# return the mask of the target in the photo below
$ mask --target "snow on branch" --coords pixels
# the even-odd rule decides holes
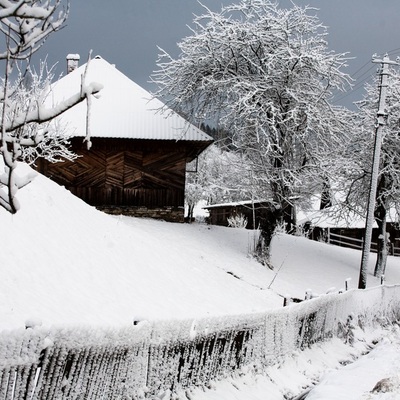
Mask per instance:
[[[0,105],[3,117],[0,126],[2,134],[2,145],[0,150],[4,159],[5,173],[0,180],[1,205],[11,212],[17,212],[18,204],[15,198],[16,191],[27,183],[19,184],[13,179],[13,173],[19,160],[32,163],[39,157],[43,157],[52,162],[56,162],[62,159],[74,160],[77,156],[68,149],[69,142],[62,126],[53,120],[67,110],[88,98],[98,93],[102,88],[101,84],[94,82],[85,85],[87,69],[83,75],[81,89],[77,88],[76,94],[50,108],[45,106],[47,96],[51,93],[50,84],[52,74],[46,75],[47,69],[43,63],[38,74],[31,68],[25,73],[20,72],[19,77],[12,87],[6,81],[4,87],[5,101]],[[87,139],[90,142],[90,135],[88,130]]]
[[[40,1],[22,0],[16,1],[0,0],[0,32],[11,39],[9,48],[0,53],[0,59],[5,59],[10,56],[13,59],[24,59],[32,54],[42,46],[45,40],[51,33],[59,30],[64,24],[67,18],[69,11],[69,3],[61,10],[62,4],[62,0],[50,1],[52,0]]]
[[[27,124],[34,123],[43,123],[52,120],[82,101],[86,99],[90,96],[99,93],[103,86],[99,83],[94,82],[84,87],[84,89],[65,100],[59,103],[55,107],[49,108],[45,108],[42,104],[27,113],[22,112],[17,115],[9,122],[5,122],[4,127],[5,132],[13,132]],[[6,140],[10,137],[7,135]]]
[[[0,205],[13,214],[18,210],[19,206],[15,196],[18,190],[30,181],[29,176],[25,180],[16,178],[14,172],[19,161],[34,162],[37,157],[44,157],[52,162],[58,161],[62,158],[73,160],[76,156],[68,148],[68,140],[63,133],[61,127],[50,123],[57,117],[80,102],[87,100],[89,106],[91,96],[97,94],[102,88],[101,84],[94,82],[86,84],[87,67],[82,77],[81,87],[77,89],[76,94],[52,107],[47,107],[44,99],[48,96],[51,80],[49,76],[45,77],[42,70],[37,75],[29,65],[29,59],[32,54],[41,47],[47,37],[52,33],[60,29],[65,22],[69,11],[69,1],[63,7],[63,0],[0,0],[0,32],[5,38],[6,48],[4,52],[0,52],[0,59],[5,60],[5,70],[0,98],[0,109],[1,113],[0,128],[0,152],[2,156],[4,172],[0,179]],[[23,61],[27,63],[26,72],[20,67],[18,79],[12,84],[10,78],[14,67]],[[88,129],[86,140],[90,144],[90,133]]]
[[[266,198],[269,193],[277,207],[275,216],[268,224],[273,228],[276,219],[286,219],[287,227],[295,224],[294,199],[301,201],[321,187],[325,177],[335,176],[335,172],[345,145],[347,132],[351,132],[348,112],[332,104],[332,97],[336,91],[343,91],[351,86],[351,77],[343,71],[347,58],[346,53],[334,53],[328,49],[326,38],[327,30],[319,21],[312,8],[293,6],[287,9],[279,8],[277,2],[269,0],[243,0],[214,12],[205,7],[202,15],[195,17],[191,34],[179,42],[180,54],[176,59],[161,49],[157,64],[158,68],[152,75],[152,81],[159,87],[154,96],[161,98],[168,108],[187,116],[197,125],[207,121],[217,124],[228,132],[231,140],[230,149],[236,149],[246,160],[247,167],[251,168],[255,191],[251,197]]]

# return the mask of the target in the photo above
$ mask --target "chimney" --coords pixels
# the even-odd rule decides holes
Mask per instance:
[[[73,71],[78,68],[78,66],[80,58],[79,54],[68,54],[66,58],[67,62],[67,74]]]

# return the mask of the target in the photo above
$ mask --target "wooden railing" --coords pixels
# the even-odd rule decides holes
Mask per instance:
[[[251,366],[260,371],[267,366],[281,362],[287,356],[316,342],[335,337],[351,340],[351,331],[355,326],[364,327],[396,321],[400,318],[400,286],[380,286],[375,288],[363,290],[351,290],[341,294],[331,294],[279,309],[257,314],[206,319],[150,323],[143,321],[132,327],[116,330],[94,329],[25,329],[0,333],[0,399],[15,400],[119,399],[169,398],[172,393],[182,393],[188,388],[208,385],[210,381],[229,376],[234,371],[244,366]]]
[[[330,232],[328,229],[327,236],[327,243],[331,244],[362,250],[363,244],[363,239],[359,239]],[[396,256],[400,256],[400,247],[395,247],[393,243],[390,243],[388,247],[388,254]],[[371,252],[377,252],[377,242],[371,242]]]

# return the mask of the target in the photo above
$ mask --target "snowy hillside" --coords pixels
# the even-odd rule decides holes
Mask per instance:
[[[283,305],[283,294],[302,298],[307,288],[321,294],[333,286],[339,289],[350,276],[355,286],[358,280],[359,252],[309,241],[303,238],[279,235],[274,239],[272,261],[275,266],[274,272],[262,266],[249,256],[253,235],[252,231],[195,224],[174,224],[151,220],[108,216],[89,206],[63,188],[39,174],[33,182],[18,193],[21,209],[15,216],[1,209],[2,237],[0,296],[0,329],[22,327],[27,318],[38,318],[46,325],[131,325],[134,319],[156,319],[194,317],[213,315],[251,313]],[[400,259],[390,258],[387,276],[388,282],[400,282]],[[375,284],[374,278],[369,276],[369,285]]]
[[[0,289],[0,331],[22,327],[27,319],[39,319],[47,326],[129,326],[136,319],[167,319],[257,312],[282,307],[283,296],[302,297],[309,288],[316,294],[342,288],[347,278],[352,278],[352,286],[357,287],[360,259],[360,252],[310,241],[304,238],[279,234],[273,239],[272,254],[273,271],[261,266],[248,254],[254,240],[252,231],[195,224],[174,224],[158,221],[105,215],[73,196],[66,190],[39,174],[32,183],[17,193],[22,209],[14,216],[0,209],[0,220],[2,224],[0,263],[1,272]],[[315,346],[309,351],[302,352],[284,364],[269,368],[267,377],[248,374],[216,384],[211,391],[195,390],[192,394],[194,399],[263,399],[267,391],[272,399],[283,399],[283,393],[298,392],[320,379],[325,370],[339,367],[343,361],[352,360],[366,350],[372,339],[383,337],[384,332],[370,332],[368,341],[358,329],[357,346],[349,346],[338,340]],[[357,399],[380,379],[389,376],[388,363],[399,364],[399,336],[396,330],[382,345],[381,357],[384,368],[370,381],[365,378],[368,368],[362,367],[375,361],[373,354],[363,363],[350,367],[364,385],[357,383],[346,389],[348,397],[340,393],[341,398]],[[328,399],[327,393],[336,396],[346,373],[344,369],[342,374],[330,375],[310,394],[310,398]],[[400,258],[389,257],[386,277],[389,284],[400,282]],[[378,281],[369,274],[368,286],[378,285]],[[392,394],[396,396],[400,391],[397,383]],[[370,258],[372,272],[374,257]],[[335,389],[329,385],[333,380]]]

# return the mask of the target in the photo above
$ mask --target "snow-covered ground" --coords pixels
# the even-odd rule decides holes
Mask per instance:
[[[391,400],[400,399],[400,333],[398,327],[394,327],[389,330],[377,330],[373,332],[364,332],[358,329],[355,333],[355,343],[351,346],[345,344],[339,339],[334,339],[328,342],[316,344],[310,348],[291,356],[286,362],[268,368],[265,375],[251,373],[243,374],[215,383],[210,390],[197,389],[192,392],[192,400],[269,400],[300,399],[301,394],[308,395],[303,399],[312,400]],[[368,344],[380,340],[378,344],[373,348]],[[303,389],[308,387],[314,387],[311,391]]]
[[[0,331],[23,327],[27,319],[40,319],[45,326],[129,326],[134,319],[166,319],[259,312],[271,308],[282,307],[284,296],[303,298],[306,290],[310,289],[315,293],[325,293],[334,287],[341,290],[346,279],[351,278],[353,287],[357,286],[360,260],[360,252],[309,241],[304,238],[279,234],[273,239],[272,254],[273,271],[260,265],[250,255],[255,236],[252,231],[195,224],[174,224],[158,221],[105,215],[76,198],[63,188],[38,174],[32,183],[18,192],[21,210],[13,216],[0,208],[1,233],[0,272]],[[394,366],[400,363],[399,354],[399,332],[359,332],[356,346],[348,346],[337,340],[315,346],[308,351],[294,356],[283,365],[272,367],[267,376],[242,375],[228,381],[218,383],[210,390],[193,392],[193,399],[283,399],[283,391],[298,392],[324,376],[320,386],[308,395],[310,399],[344,398],[359,399],[389,398],[362,394],[377,382],[381,375],[365,378],[366,365],[381,362],[390,369],[379,368],[382,377],[397,379]],[[354,397],[325,397],[342,387],[334,382],[345,382],[340,374],[354,372],[356,364],[349,365],[330,375],[326,371],[354,359],[367,349],[370,342],[385,336],[385,340],[362,361],[357,371],[366,386],[358,385],[361,395],[346,389]],[[400,283],[400,258],[389,257],[386,277],[388,284]],[[369,274],[368,286],[378,285],[377,280]],[[371,257],[371,270],[375,258]]]

